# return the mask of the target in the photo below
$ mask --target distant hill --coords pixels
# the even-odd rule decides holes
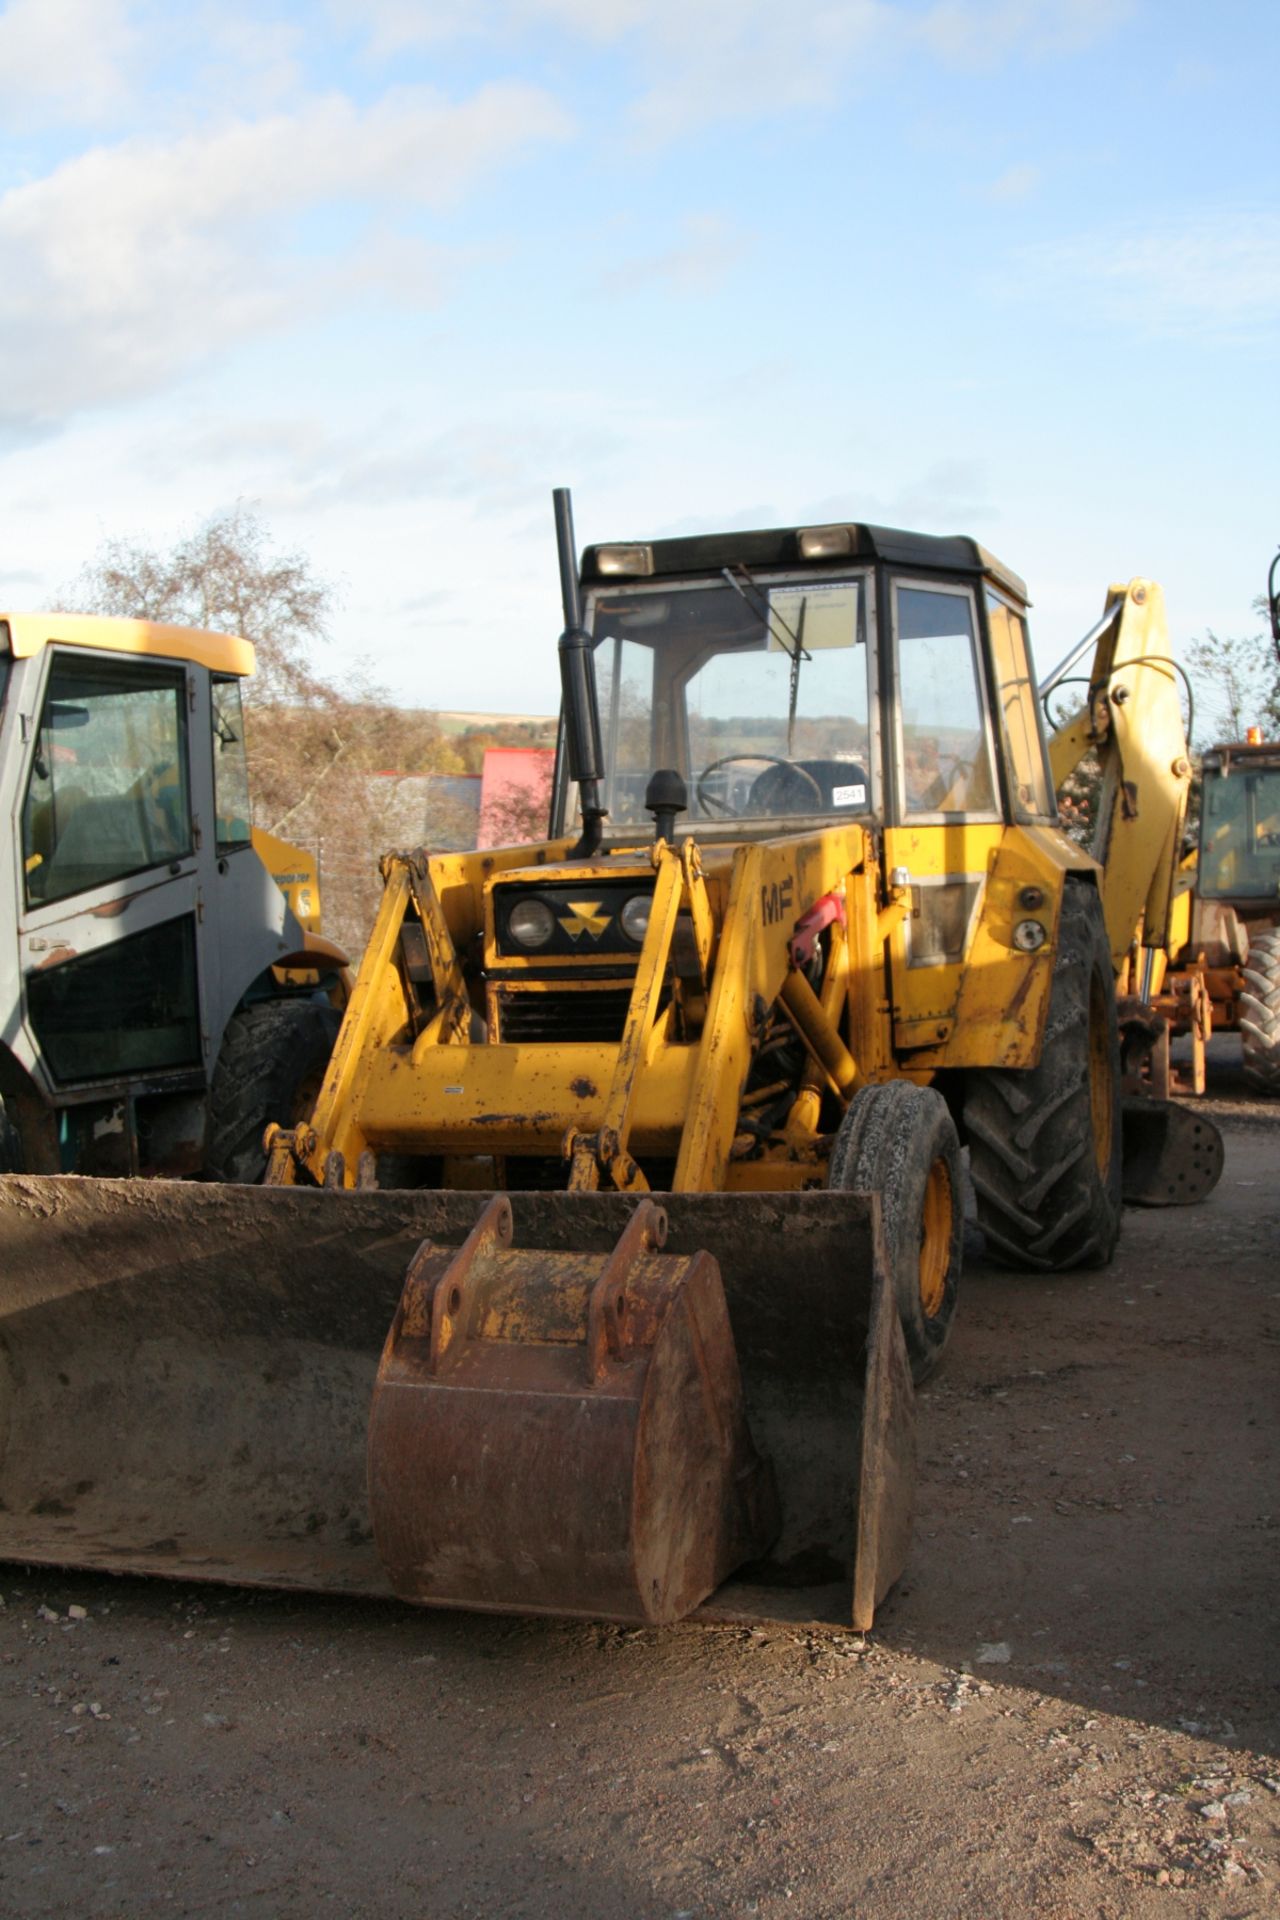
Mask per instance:
[[[424,717],[431,717],[443,734],[458,734],[477,729],[494,730],[510,728],[530,729],[546,735],[549,742],[553,743],[558,719],[555,715],[501,712],[463,711],[437,711],[428,715],[424,709]]]

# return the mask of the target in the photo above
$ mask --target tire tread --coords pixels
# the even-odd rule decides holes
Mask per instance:
[[[1058,948],[1040,1061],[1033,1069],[977,1069],[966,1077],[964,1120],[979,1222],[992,1254],[1006,1264],[1046,1271],[1105,1265],[1112,1258],[1120,1224],[1120,1131],[1118,1046],[1113,1023],[1112,1052],[1116,1092],[1112,1165],[1105,1180],[1096,1165],[1089,1077],[1089,1015],[1091,982],[1104,970],[1110,1004],[1114,1008],[1110,959],[1100,902],[1092,886],[1067,879],[1061,911]]]

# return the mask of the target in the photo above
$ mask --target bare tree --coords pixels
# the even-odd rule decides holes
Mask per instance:
[[[1207,745],[1216,740],[1241,740],[1248,725],[1262,722],[1269,707],[1274,712],[1277,691],[1271,649],[1262,636],[1219,636],[1210,629],[1204,637],[1188,643],[1187,657],[1200,702],[1199,745]]]
[[[361,662],[348,662],[334,678],[319,671],[314,652],[327,641],[335,594],[302,554],[276,554],[257,511],[242,501],[211,518],[166,554],[134,540],[109,541],[79,575],[68,604],[90,611],[239,633],[255,645],[258,671],[244,685],[246,741],[250,763],[255,823],[319,854],[326,929],[355,955],[367,939],[380,892],[378,858],[389,848],[425,844],[434,851],[475,846],[477,780],[489,745],[542,745],[552,737],[545,724],[497,723],[446,736],[433,712],[401,709]],[[514,796],[502,823],[505,838],[538,839],[545,833],[545,801]]]
[[[215,515],[166,555],[131,540],[110,540],[81,574],[73,590],[74,603],[89,610],[241,634],[257,648],[257,673],[245,690],[247,701],[262,706],[281,700],[312,700],[328,690],[317,677],[310,657],[313,646],[325,640],[335,597],[332,585],[315,577],[305,556],[272,554],[265,528],[255,510],[243,501]]]
[[[251,767],[254,823],[322,853],[325,926],[354,953],[364,944],[378,899],[378,856],[403,838],[404,809],[394,804],[394,784],[378,777],[390,769],[403,774],[434,771],[444,743],[432,714],[402,712],[357,662],[336,681],[319,673],[312,654],[325,640],[335,595],[301,554],[276,555],[257,512],[242,502],[210,519],[166,555],[131,539],[110,541],[81,573],[69,598],[83,610],[239,633],[256,647],[256,672],[244,685],[246,740]],[[469,823],[456,808],[437,808],[433,823],[454,845],[467,843]]]
[[[1249,724],[1261,724],[1273,733],[1280,730],[1280,658],[1269,634],[1257,633],[1250,636],[1219,636],[1211,630],[1188,644],[1186,653],[1202,716],[1197,728],[1199,745],[1209,745],[1218,740],[1240,740]],[[1266,616],[1268,609],[1265,595],[1254,601],[1254,612]]]

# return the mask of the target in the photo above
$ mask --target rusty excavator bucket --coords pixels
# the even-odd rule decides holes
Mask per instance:
[[[714,1617],[821,1621],[864,1629],[906,1560],[914,1478],[914,1398],[874,1197],[821,1192],[767,1196],[354,1191],[16,1177],[0,1179],[0,1559],[404,1599],[414,1603],[663,1623],[699,1610]]]

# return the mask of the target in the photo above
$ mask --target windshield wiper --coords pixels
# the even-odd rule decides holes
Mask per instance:
[[[788,759],[794,756],[794,736],[801,662],[812,659],[804,647],[802,638],[807,607],[807,595],[802,595],[796,628],[792,628],[770,603],[767,595],[744,564],[738,563],[735,567],[722,569],[722,576],[749,608],[764,621],[766,628],[777,640],[791,662],[789,697],[787,751]]]

